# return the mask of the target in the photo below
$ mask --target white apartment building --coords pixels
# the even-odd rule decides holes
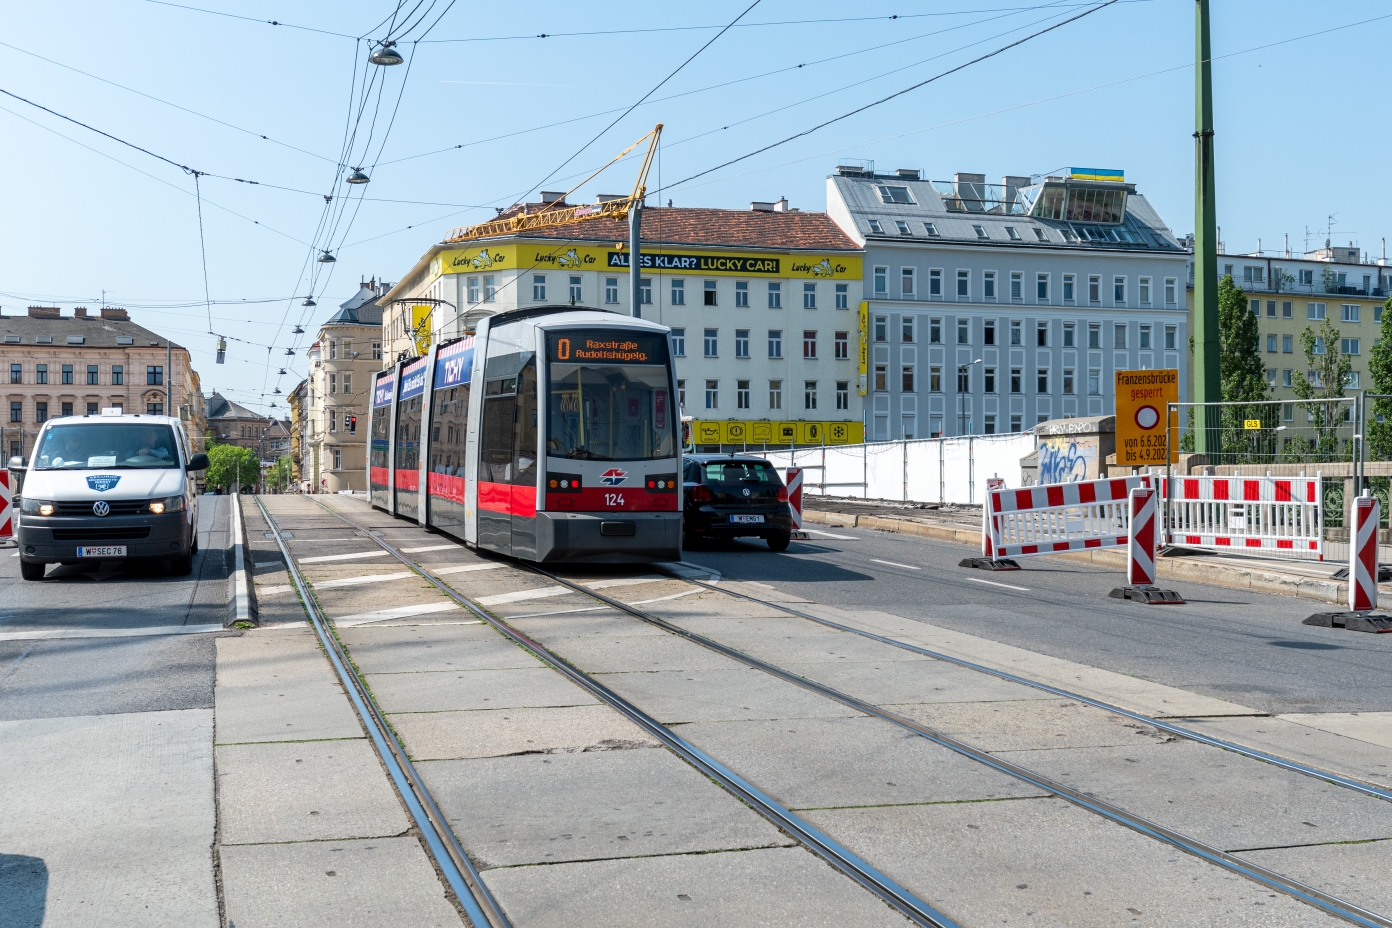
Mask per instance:
[[[372,380],[383,365],[380,295],[391,286],[374,280],[361,283],[358,293],[341,305],[339,310],[321,325],[316,339],[307,352],[308,372],[300,424],[304,431],[301,446],[303,450],[302,477],[312,492],[366,491],[367,462],[366,444]]]
[[[868,440],[1023,431],[1049,419],[1111,414],[1116,369],[1177,368],[1184,391],[1189,360],[1185,287],[1188,252],[1140,193],[1117,172],[1076,169],[1044,177],[1005,176],[1000,184],[987,184],[984,175],[957,173],[952,181],[927,181],[918,169],[880,174],[869,162],[843,165],[827,181],[828,215],[865,250],[865,293],[869,304],[868,401],[864,409]]]

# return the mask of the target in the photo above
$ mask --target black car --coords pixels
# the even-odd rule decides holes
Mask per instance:
[[[783,551],[788,547],[793,529],[793,517],[785,486],[771,462],[754,456],[735,454],[689,454],[684,457],[684,502],[683,535],[686,547],[703,538],[763,537],[773,551]]]

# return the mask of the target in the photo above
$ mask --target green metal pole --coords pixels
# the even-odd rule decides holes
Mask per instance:
[[[1218,305],[1217,244],[1213,141],[1213,116],[1209,16],[1209,0],[1196,0],[1196,48],[1195,215],[1193,336],[1194,340],[1194,402],[1217,403],[1221,401],[1220,336]],[[1195,451],[1201,454],[1216,454],[1221,451],[1221,412],[1217,406],[1201,406],[1196,408]]]

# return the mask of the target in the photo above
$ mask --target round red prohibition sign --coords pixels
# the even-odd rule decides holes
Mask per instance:
[[[1160,416],[1156,408],[1150,405],[1145,405],[1136,410],[1134,418],[1136,423],[1141,429],[1148,430],[1152,429],[1160,422]]]

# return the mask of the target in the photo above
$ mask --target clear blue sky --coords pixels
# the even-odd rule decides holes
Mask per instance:
[[[389,136],[385,131],[407,68],[371,69],[386,81],[369,155],[360,135],[352,162],[378,162],[362,203],[335,221],[336,267],[313,284],[318,308],[303,310],[306,258],[324,212],[323,194],[350,191],[333,178],[344,136],[357,42],[396,7],[386,0],[188,0],[186,5],[291,25],[276,26],[137,0],[7,5],[0,43],[0,87],[204,173],[261,181],[259,187],[206,176],[201,182],[213,329],[232,338],[226,365],[215,365],[204,291],[193,178],[174,166],[1,96],[6,193],[0,241],[0,304],[8,315],[34,303],[126,305],[136,320],[191,347],[204,385],[264,411],[275,386],[286,392],[303,376],[306,337],[289,335],[295,322],[313,330],[367,277],[395,280],[454,225],[483,219],[537,184],[745,8],[751,0],[690,5],[627,2],[455,4],[428,38],[469,40],[401,45],[413,62]],[[963,0],[912,4],[764,0],[641,106],[542,186],[564,190],[662,120],[665,140],[649,183],[678,205],[733,207],[786,195],[800,209],[825,208],[825,176],[844,158],[873,159],[880,170],[917,166],[937,180],[958,171],[1028,175],[1067,166],[1122,168],[1180,236],[1193,229],[1193,0],[1126,0],[978,65],[767,153],[682,185],[675,182],[893,92],[1088,8],[1071,0]],[[1392,14],[1386,1],[1212,0],[1219,220],[1229,252],[1279,248],[1286,232],[1295,250],[1323,243],[1329,214],[1336,214],[1332,238],[1378,252],[1387,229],[1383,158],[1390,122],[1380,101],[1392,17],[1317,36],[1309,34]],[[629,190],[635,164],[619,164],[579,195]]]

